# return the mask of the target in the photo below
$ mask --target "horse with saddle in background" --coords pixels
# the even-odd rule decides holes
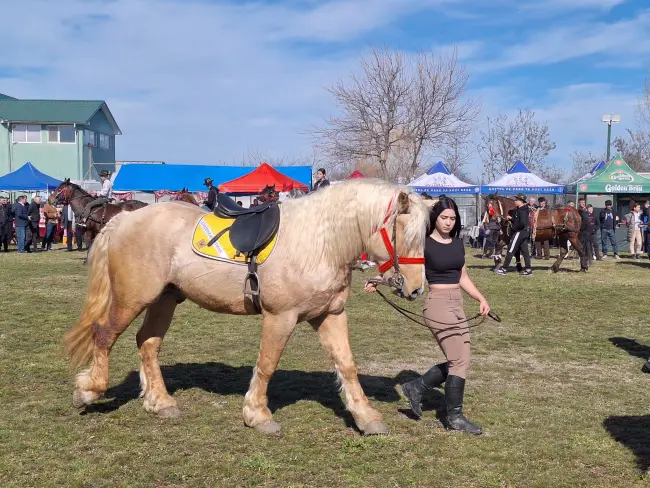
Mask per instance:
[[[352,266],[364,251],[378,264],[383,280],[400,296],[412,300],[424,292],[424,246],[430,212],[426,202],[409,189],[378,180],[351,180],[282,204],[272,201],[247,209],[221,193],[214,212],[207,213],[199,207],[181,202],[164,202],[133,212],[123,212],[110,221],[98,236],[90,254],[89,284],[79,320],[65,336],[66,349],[73,366],[91,365],[77,376],[72,405],[81,408],[100,398],[108,388],[109,354],[116,340],[143,311],[145,318],[136,336],[141,362],[140,376],[144,409],[161,417],[176,417],[182,413],[166,388],[157,357],[177,306],[187,299],[210,311],[235,315],[262,315],[261,345],[250,384],[243,403],[244,424],[264,433],[279,434],[280,428],[267,405],[267,389],[284,349],[298,322],[308,322],[317,333],[322,344],[332,357],[346,405],[359,429],[365,434],[383,434],[389,432],[380,412],[373,408],[360,385],[348,335],[348,317],[344,308],[352,287]],[[249,327],[245,333],[252,339],[258,329]],[[217,328],[205,340],[219,340]],[[143,234],[151,245],[142,245]]]
[[[592,256],[587,256],[583,249],[579,236],[582,220],[580,214],[576,209],[563,206],[556,206],[552,208],[536,209],[530,208],[531,220],[530,224],[531,242],[541,242],[558,237],[559,243],[561,249],[556,261],[551,268],[553,272],[558,272],[561,264],[568,251],[567,241],[574,248],[580,257],[581,271],[587,271]],[[501,250],[511,242],[512,233],[507,216],[512,214],[516,207],[514,199],[508,198],[495,194],[486,196],[486,210],[483,222],[487,221],[491,216],[495,216],[501,227],[501,234],[494,255],[495,268],[499,267],[501,260]],[[520,272],[521,265],[517,257],[517,268]]]
[[[89,249],[97,235],[106,224],[116,215],[122,212],[126,211],[130,212],[147,206],[149,204],[135,200],[126,200],[113,203],[107,203],[92,210],[86,222],[85,230],[83,234],[83,240]],[[78,185],[71,182],[67,177],[52,193],[48,198],[48,202],[52,205],[71,205],[74,215],[78,218],[86,207],[87,204],[96,199],[85,190]]]

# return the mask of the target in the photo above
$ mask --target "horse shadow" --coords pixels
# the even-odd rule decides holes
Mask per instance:
[[[270,381],[268,389],[268,407],[273,412],[301,401],[314,401],[331,410],[335,415],[344,420],[347,426],[356,428],[352,415],[347,411],[340,395],[336,375],[331,372],[309,372],[293,370],[277,370]],[[199,388],[209,393],[227,396],[235,395],[243,397],[248,390],[253,372],[252,366],[233,366],[218,362],[206,363],[180,363],[160,367],[170,395],[186,389]],[[104,396],[107,400],[87,406],[82,414],[97,413],[109,413],[138,398],[140,394],[140,386],[139,371],[130,371],[120,384],[108,389]],[[398,385],[419,377],[418,373],[411,371],[402,371],[393,378],[385,376],[359,375],[359,381],[367,397],[381,402],[394,403],[400,401],[400,396],[396,389]],[[443,402],[444,396],[436,392],[427,392],[432,393],[423,400],[423,410],[439,409]],[[408,411],[398,410],[407,415]]]
[[[628,266],[635,266],[641,268],[646,268],[646,269],[650,268],[650,261],[646,260],[635,260],[625,261],[621,260],[616,263],[617,266],[621,265]]]
[[[610,337],[609,340],[613,345],[627,352],[629,355],[646,360],[650,357],[650,346],[645,345],[641,344],[636,340],[622,337]]]
[[[633,452],[636,457],[637,467],[644,472],[647,472],[650,467],[650,414],[643,416],[611,416],[604,420],[603,426],[612,438]]]

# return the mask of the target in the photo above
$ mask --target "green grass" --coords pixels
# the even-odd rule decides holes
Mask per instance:
[[[71,406],[73,376],[60,350],[61,337],[77,318],[84,292],[87,268],[81,264],[80,253],[54,252],[34,255],[0,254],[0,487],[204,487],[208,486],[499,487],[614,487],[647,486],[650,457],[649,377],[640,372],[645,356],[650,356],[647,293],[650,262],[610,261],[598,263],[586,274],[577,273],[576,261],[564,261],[567,271],[552,275],[546,271],[548,262],[537,261],[534,277],[496,276],[487,269],[489,262],[471,258],[470,273],[504,323],[488,323],[472,331],[473,357],[465,408],[469,418],[485,428],[486,436],[476,437],[444,431],[434,412],[445,403],[439,389],[426,398],[424,419],[416,422],[399,411],[406,406],[397,386],[443,358],[427,330],[405,320],[374,296],[360,292],[364,275],[357,272],[348,308],[351,324],[351,340],[365,392],[391,429],[389,437],[364,438],[352,427],[335,385],[332,366],[311,328],[301,323],[289,343],[269,388],[270,405],[284,432],[280,438],[266,438],[243,425],[241,410],[260,340],[260,319],[211,314],[188,302],[179,307],[160,357],[166,382],[183,411],[180,419],[163,421],[143,411],[138,394],[138,357],[135,345],[136,322],[118,341],[111,356],[111,386],[105,398],[83,415]],[[474,314],[477,306],[467,298],[466,312]],[[416,310],[421,302],[408,305]]]

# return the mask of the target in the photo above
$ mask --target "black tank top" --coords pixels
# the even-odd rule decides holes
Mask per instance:
[[[463,241],[458,238],[453,238],[451,242],[447,244],[443,244],[428,236],[425,243],[424,258],[425,256],[425,270],[426,278],[429,284],[459,284],[462,269],[465,263],[465,251]]]

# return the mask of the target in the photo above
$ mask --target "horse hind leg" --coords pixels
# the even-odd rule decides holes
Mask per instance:
[[[558,256],[554,264],[552,265],[551,270],[554,274],[558,272],[563,261],[568,252],[567,240],[565,236],[560,236],[558,240],[559,247]]]
[[[348,324],[347,314],[344,310],[341,314],[330,314],[320,319],[310,321],[311,325],[317,330],[322,344],[334,360],[337,373],[346,401],[346,406],[354,418],[356,425],[365,435],[389,434],[388,427],[383,423],[381,414],[371,406],[359,382],[357,371],[349,343]]]
[[[102,397],[108,387],[109,376],[108,371],[108,361],[110,352],[115,342],[141,311],[114,305],[114,301],[109,310],[110,322],[104,325],[97,323],[93,324],[92,329],[93,342],[92,349],[92,361],[91,366],[77,375],[73,395],[73,407],[81,408]]]
[[[158,299],[148,307],[143,323],[136,336],[137,343],[141,360],[140,378],[142,391],[140,396],[144,398],[143,405],[146,411],[154,413],[160,417],[169,418],[178,417],[180,413],[176,400],[168,393],[162,375],[158,359],[159,352],[165,335],[171,324],[172,318],[177,304],[183,301],[183,297],[172,291],[165,291]]]
[[[282,352],[296,325],[296,317],[292,314],[275,315],[265,314],[263,319],[262,338],[258,357],[249,388],[245,396],[243,414],[245,425],[252,427],[262,433],[276,435],[280,433],[280,424],[274,421],[267,405],[267,394],[268,384],[278,365]]]

